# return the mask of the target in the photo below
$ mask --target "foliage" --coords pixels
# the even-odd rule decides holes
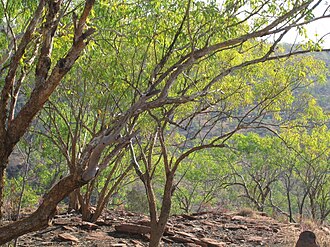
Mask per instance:
[[[31,231],[46,223],[58,202],[69,194],[70,202],[79,200],[84,220],[95,221],[114,195],[117,201],[134,200],[126,207],[144,211],[139,205],[148,200],[151,230],[150,246],[157,246],[171,211],[199,211],[216,206],[249,206],[259,210],[284,214],[293,222],[296,218],[294,214],[307,214],[310,207],[312,217],[326,220],[329,214],[328,179],[329,134],[327,129],[328,117],[311,93],[316,83],[324,83],[327,78],[326,64],[307,53],[320,50],[320,43],[309,40],[304,44],[284,45],[280,43],[288,31],[296,29],[304,36],[304,25],[326,16],[314,17],[313,10],[322,2],[304,1],[203,1],[195,0],[173,1],[94,1],[40,1],[39,5],[30,1],[3,1],[0,10],[5,17],[0,24],[5,27],[0,37],[1,54],[2,92],[0,103],[0,150],[4,164],[0,166],[3,173],[9,155],[17,145],[22,145],[22,138],[33,138],[28,144],[34,148],[27,190],[34,188],[37,195],[47,191],[39,208],[31,217],[40,217],[42,222],[23,231]],[[27,21],[37,19],[34,29],[23,31]],[[140,184],[130,186],[133,169]],[[147,195],[143,197],[133,189],[143,187]],[[21,44],[22,50],[15,48],[15,42]],[[33,127],[27,129],[33,118]],[[21,11],[29,5],[28,12]],[[236,196],[241,199],[231,202]]]

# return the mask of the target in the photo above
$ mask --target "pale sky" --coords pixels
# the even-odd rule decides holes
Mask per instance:
[[[307,25],[306,28],[308,37],[314,41],[315,41],[319,40],[322,36],[326,35],[324,38],[323,48],[330,48],[330,18],[326,18],[328,19],[323,19],[319,20]],[[326,8],[330,4],[328,1],[324,0],[318,7],[315,11],[315,16],[320,15],[322,15]],[[297,32],[293,32],[289,33],[288,33],[287,37],[286,37],[282,40],[289,43],[293,43],[295,39],[297,36]],[[303,37],[298,37],[298,42],[299,42],[303,41]],[[327,14],[330,14],[330,10],[328,10]]]
[[[316,21],[306,26],[308,38],[314,40],[312,41],[316,41],[318,40],[323,36],[330,32],[330,18],[326,18],[328,19],[324,19]],[[297,37],[298,33],[296,31],[292,30],[283,38],[283,42],[290,43],[294,43],[294,42],[298,43],[304,41],[304,37]],[[315,16],[319,16],[323,14],[326,9],[330,4],[330,0],[322,0],[322,1],[319,5],[315,10],[314,12]],[[328,34],[324,39],[323,48],[330,48],[330,34]],[[223,6],[222,5],[225,0],[217,0],[219,6]],[[330,14],[330,9],[328,9],[327,14]],[[209,0],[202,0],[207,2]],[[317,34],[317,36],[314,35]]]

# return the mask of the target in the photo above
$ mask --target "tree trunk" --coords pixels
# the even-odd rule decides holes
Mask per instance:
[[[316,207],[314,197],[315,194],[313,193],[309,193],[310,203],[311,211],[311,215],[313,220],[316,220],[317,216],[316,215]]]
[[[4,185],[5,175],[5,169],[6,167],[1,164],[0,167],[0,219],[4,218],[3,217],[3,209],[2,211],[3,205],[3,195],[4,197],[3,193],[5,184]]]
[[[163,235],[163,230],[162,232],[161,226],[160,228],[157,224],[157,227],[153,227],[153,226],[151,227],[150,238],[149,247],[158,247],[161,239]]]
[[[171,206],[173,181],[174,177],[174,171],[170,172],[166,175],[166,181],[163,195],[163,199],[161,208],[161,212],[158,220],[156,224],[152,224],[152,220],[151,223],[151,230],[149,247],[158,247],[161,239],[165,230],[168,219],[170,214]]]
[[[303,216],[303,211],[305,203],[305,201],[309,192],[309,188],[307,188],[307,190],[304,194],[300,205],[299,206],[299,202],[298,200],[299,215],[300,219],[299,219],[301,223]]]
[[[69,199],[68,212],[75,211],[79,211],[80,207],[79,198],[78,200],[78,195],[79,191],[78,190],[74,190],[74,191],[70,193],[68,197],[69,197]]]
[[[0,164],[0,219],[4,218],[3,217],[3,209],[2,211],[3,205],[3,198],[4,194],[3,196],[4,187],[5,183],[4,185],[5,169],[6,167],[2,164]]]
[[[60,180],[57,184],[53,186],[49,192],[44,196],[42,201],[38,209],[32,214],[28,217],[6,225],[0,227],[0,245],[3,244],[24,234],[46,228],[49,224],[52,218],[55,213],[57,204],[63,199],[71,192],[85,184],[78,176],[70,175]]]
[[[8,155],[5,153],[9,153],[4,150],[5,151],[0,152],[0,219],[4,218],[3,217],[3,203],[4,193],[5,179],[5,175],[6,177],[5,171],[7,167],[8,163]]]
[[[289,214],[289,220],[290,222],[294,222],[293,217],[292,209],[291,200],[290,191],[287,187],[287,199]]]

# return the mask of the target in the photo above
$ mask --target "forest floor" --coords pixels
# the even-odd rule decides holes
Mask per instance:
[[[306,226],[302,226],[298,224],[281,223],[267,216],[253,212],[247,213],[240,213],[217,211],[212,211],[195,214],[171,216],[162,241],[162,246],[211,246],[227,246],[231,247],[238,246],[246,247],[251,246],[293,246],[297,240],[300,233]],[[109,246],[119,247],[130,246],[147,246],[149,237],[148,217],[144,215],[123,211],[108,211],[103,217],[94,224],[82,221],[80,216],[76,214],[62,214],[55,216],[52,226],[38,232],[25,235],[19,238],[18,242],[18,246],[96,246],[102,247]],[[313,230],[316,234],[317,240],[321,247],[330,246],[330,228],[324,227],[316,229],[304,229],[305,230]]]

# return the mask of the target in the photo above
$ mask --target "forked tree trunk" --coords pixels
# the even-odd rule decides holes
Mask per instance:
[[[82,220],[85,221],[90,221],[93,215],[91,201],[91,195],[94,188],[94,181],[96,180],[92,180],[86,187],[86,192],[84,193],[78,192],[79,197],[79,201],[81,206]]]
[[[24,234],[42,229],[48,226],[56,210],[57,204],[63,199],[71,192],[77,188],[82,186],[85,182],[81,181],[78,176],[70,175],[63,178],[55,185],[51,189],[44,197],[38,209],[34,213],[29,216],[25,218],[9,224],[0,227],[0,245],[8,242]]]

